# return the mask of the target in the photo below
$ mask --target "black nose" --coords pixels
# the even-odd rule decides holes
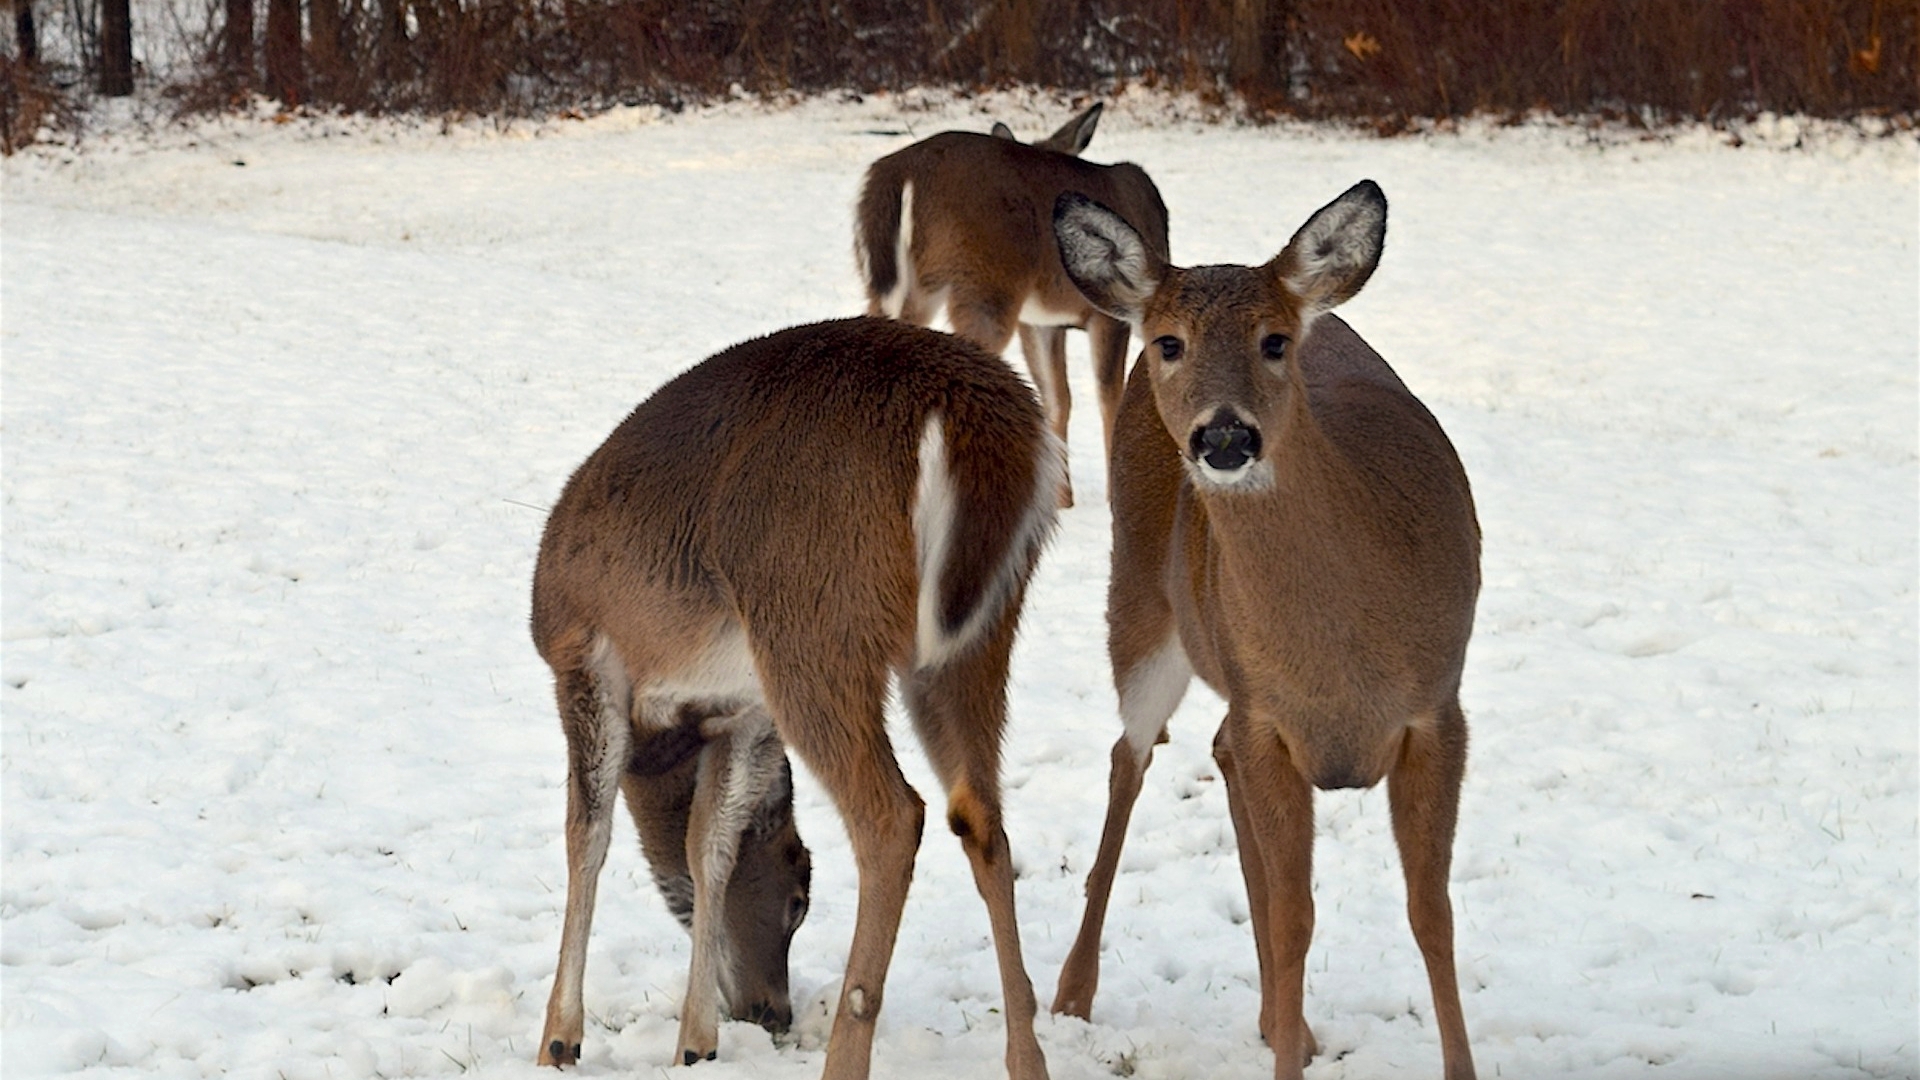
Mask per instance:
[[[1229,414],[1223,412],[1215,415],[1208,424],[1195,430],[1190,439],[1190,449],[1196,459],[1204,460],[1210,467],[1223,471],[1235,471],[1259,455],[1261,444],[1260,433]]]

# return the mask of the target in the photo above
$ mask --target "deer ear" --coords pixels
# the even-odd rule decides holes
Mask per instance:
[[[1166,262],[1151,252],[1140,235],[1114,211],[1077,192],[1064,192],[1057,198],[1053,217],[1055,234],[1065,272],[1091,304],[1105,313],[1138,327],[1146,300],[1153,295],[1167,270]]]
[[[1074,156],[1080,155],[1090,143],[1103,110],[1103,103],[1096,103],[1070,120],[1058,130],[1036,145]]]
[[[1365,179],[1313,214],[1268,266],[1286,289],[1305,302],[1304,322],[1346,301],[1359,292],[1378,264],[1383,249],[1387,216],[1387,202],[1378,185]]]
[[[990,130],[990,136],[1011,141],[1018,141],[1012,130],[1003,122],[996,121]]]

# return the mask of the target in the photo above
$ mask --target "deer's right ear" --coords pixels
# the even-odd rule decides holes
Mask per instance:
[[[1156,290],[1167,269],[1166,263],[1150,251],[1141,236],[1118,214],[1078,192],[1064,192],[1057,198],[1052,220],[1064,270],[1088,301],[1102,312],[1137,326],[1141,320],[1145,302]]]
[[[989,130],[992,137],[1013,141],[1018,141],[1014,133],[1004,122],[996,121]]]

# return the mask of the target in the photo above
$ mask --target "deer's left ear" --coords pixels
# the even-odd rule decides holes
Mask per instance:
[[[1313,214],[1267,267],[1288,291],[1304,301],[1303,322],[1348,300],[1360,291],[1378,264],[1383,249],[1388,205],[1380,188],[1372,180],[1363,180]]]
[[[1116,212],[1077,192],[1063,192],[1056,200],[1052,222],[1064,270],[1083,295],[1098,310],[1138,327],[1146,301],[1157,289],[1169,266],[1149,249],[1142,237]]]
[[[1082,113],[1073,118],[1046,139],[1036,144],[1077,157],[1090,143],[1103,110],[1103,103],[1096,102]]]

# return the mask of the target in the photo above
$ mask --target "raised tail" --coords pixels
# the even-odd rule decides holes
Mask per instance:
[[[856,232],[855,253],[866,287],[869,300],[869,314],[898,318],[903,310],[908,281],[907,266],[912,236],[912,182],[876,166],[869,169],[856,206]]]
[[[1018,436],[1009,437],[1004,426],[976,425],[963,415],[933,415],[927,422],[920,449],[920,476],[914,516],[921,580],[917,621],[916,667],[936,667],[974,641],[1023,587],[1054,527],[1065,473],[1065,447],[1039,421],[1038,410]]]

